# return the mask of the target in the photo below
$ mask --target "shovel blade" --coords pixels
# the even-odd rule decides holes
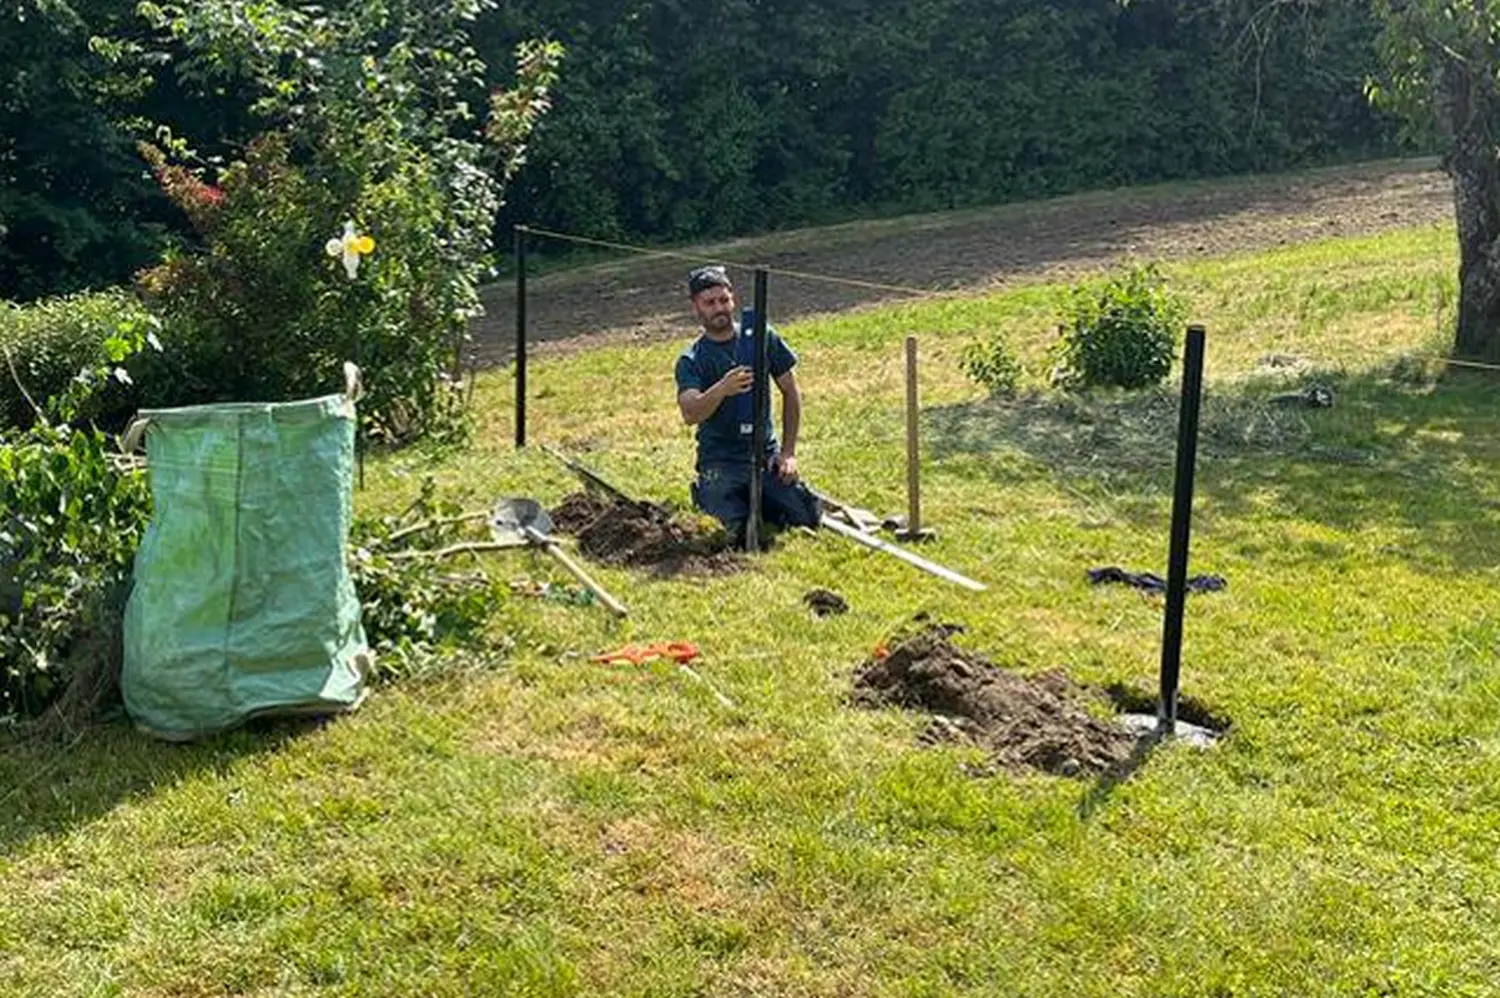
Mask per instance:
[[[497,503],[491,522],[492,535],[496,541],[506,543],[513,542],[530,543],[533,539],[527,531],[532,531],[545,537],[551,533],[553,525],[549,515],[539,502],[528,498],[507,498]]]

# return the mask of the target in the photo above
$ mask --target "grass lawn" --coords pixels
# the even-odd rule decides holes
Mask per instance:
[[[831,494],[882,511],[902,506],[902,337],[922,334],[926,432],[925,513],[943,534],[925,553],[991,585],[978,597],[832,536],[791,535],[750,572],[710,581],[660,581],[602,568],[596,574],[633,609],[621,626],[600,612],[518,599],[495,608],[495,640],[514,644],[503,666],[382,688],[358,715],[321,726],[260,726],[189,747],[161,746],[118,725],[89,735],[63,755],[13,747],[0,754],[0,995],[9,996],[425,995],[794,996],[1494,995],[1500,979],[1500,612],[1500,455],[1491,379],[1395,361],[1440,352],[1454,294],[1452,230],[1443,227],[1168,267],[1211,337],[1192,569],[1227,576],[1228,592],[1189,598],[1183,689],[1232,720],[1230,737],[1208,753],[1170,745],[1105,797],[1075,778],[964,775],[974,750],[916,746],[920,717],[847,705],[852,670],[886,633],[921,610],[968,626],[960,642],[1023,670],[1061,667],[1080,682],[1154,682],[1161,606],[1130,591],[1088,587],[1086,567],[1164,570],[1174,412],[1146,397],[987,403],[956,369],[959,350],[975,333],[1005,328],[1040,381],[1056,289],[1036,287],[979,299],[935,301],[799,324],[782,330],[800,351],[809,411],[801,464]],[[610,347],[534,365],[533,436],[568,446],[637,495],[686,502],[692,442],[672,407],[671,344]],[[370,465],[367,509],[402,507],[428,472],[471,504],[509,493],[556,501],[576,483],[541,453],[510,450],[510,378],[501,372],[480,381],[481,434],[472,450],[436,458],[406,454]],[[700,671],[738,705],[734,711],[668,669],[591,666],[586,655],[623,640],[695,640],[706,650]],[[1278,385],[1259,363],[1269,353],[1304,357],[1337,391],[1333,410],[1287,410],[1262,401]],[[819,621],[799,601],[813,585],[841,591],[853,611]],[[519,552],[493,561],[501,574],[556,570]]]

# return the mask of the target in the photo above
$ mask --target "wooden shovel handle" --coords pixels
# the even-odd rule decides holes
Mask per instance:
[[[623,617],[628,615],[627,609],[588,575],[586,571],[562,550],[557,542],[539,533],[534,528],[526,527],[526,532],[533,541],[540,545],[572,574],[575,578],[595,595],[605,607],[618,616]]]

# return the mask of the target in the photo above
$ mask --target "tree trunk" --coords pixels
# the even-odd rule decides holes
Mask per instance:
[[[1459,310],[1454,353],[1457,357],[1500,362],[1500,159],[1490,124],[1496,120],[1500,105],[1494,83],[1475,67],[1475,60],[1445,59],[1439,72],[1438,107],[1440,125],[1452,141],[1447,165],[1453,184],[1460,253],[1459,284]]]

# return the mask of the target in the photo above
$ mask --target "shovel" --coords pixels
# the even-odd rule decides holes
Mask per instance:
[[[582,567],[566,554],[550,535],[553,525],[548,515],[537,501],[529,499],[505,499],[498,504],[491,522],[491,532],[497,542],[519,541],[543,549],[567,569],[578,581],[592,592],[606,608],[618,616],[627,616],[627,609],[589,576]]]

